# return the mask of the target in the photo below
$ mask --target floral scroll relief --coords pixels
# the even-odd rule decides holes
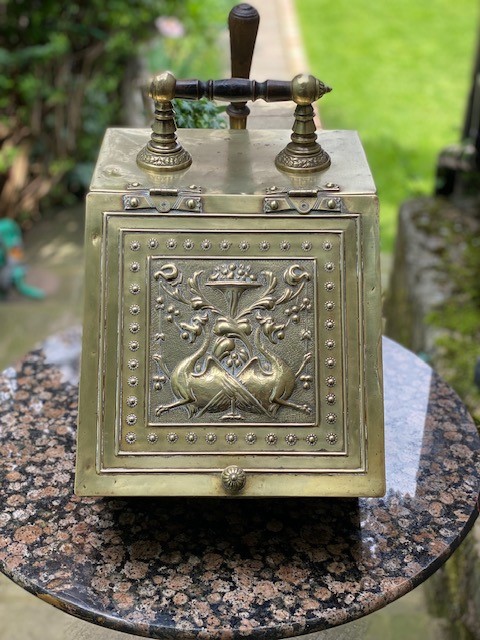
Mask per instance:
[[[291,397],[298,383],[304,389],[309,389],[313,378],[308,370],[313,354],[308,348],[313,336],[305,317],[312,311],[312,300],[306,293],[306,287],[313,277],[304,266],[297,264],[288,265],[280,279],[271,270],[263,270],[255,274],[250,264],[235,262],[215,265],[209,274],[199,269],[188,278],[174,262],[166,262],[152,275],[158,284],[156,307],[163,321],[176,328],[181,339],[192,345],[192,352],[170,369],[161,348],[152,357],[156,364],[153,386],[157,391],[169,383],[173,398],[170,403],[156,405],[155,416],[182,408],[191,416],[198,417],[206,413],[223,413],[222,420],[242,420],[248,412],[271,419],[284,407],[309,415],[313,412],[310,404],[293,402]],[[286,338],[291,327],[302,322],[305,318],[305,328],[300,333],[305,348],[301,362],[294,368],[277,353],[275,346]],[[219,296],[208,295],[213,290],[221,292],[224,305],[211,301]],[[165,334],[161,330],[155,336],[160,345],[165,339]]]

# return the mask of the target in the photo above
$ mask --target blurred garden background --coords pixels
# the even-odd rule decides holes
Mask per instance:
[[[105,127],[128,123],[134,115],[128,112],[129,105],[139,106],[140,83],[146,81],[145,75],[169,68],[179,77],[219,77],[228,69],[224,38],[220,38],[232,0],[120,0],[61,3],[56,0],[1,0],[0,15],[0,215],[16,218],[27,229],[35,220],[84,197]],[[399,204],[407,197],[433,192],[436,157],[445,144],[458,141],[472,67],[478,23],[478,6],[476,0],[433,0],[425,4],[410,0],[335,0],[299,0],[295,3],[310,71],[332,85],[335,92],[321,103],[323,126],[358,130],[366,148],[382,201],[382,250],[392,252]],[[209,124],[216,115],[212,110],[188,120],[190,105],[180,125]]]
[[[31,279],[47,293],[44,300],[26,300],[14,295],[0,300],[0,325],[5,329],[0,344],[0,367],[5,367],[18,358],[37,340],[79,321],[83,282],[82,269],[83,201],[106,127],[111,126],[148,126],[151,115],[141,93],[150,75],[168,68],[179,77],[218,78],[230,74],[226,22],[233,0],[97,0],[62,2],[58,0],[0,0],[0,220],[8,217],[18,222],[23,233]],[[279,23],[290,19],[285,7],[294,12],[298,23],[300,48],[308,69],[335,89],[319,103],[323,128],[358,130],[378,187],[381,205],[381,247],[384,257],[386,287],[395,247],[399,209],[406,200],[434,194],[437,159],[443,148],[460,140],[479,31],[479,8],[477,0],[429,0],[328,0],[251,0],[262,14],[262,7],[273,7]],[[453,222],[453,232],[436,223],[435,219],[424,227],[438,248],[440,230],[453,252],[467,247],[466,258],[452,276],[461,296],[443,303],[428,319],[449,331],[442,372],[469,403],[473,413],[480,404],[473,380],[473,364],[480,355],[480,266],[477,227]],[[442,588],[432,587],[429,608],[425,605],[425,591],[418,590],[371,617],[365,638],[467,640],[474,637],[461,623],[461,599],[457,579],[470,562],[465,557],[453,563]],[[28,606],[0,582],[0,640],[14,638],[14,630],[21,628],[21,612]],[[178,126],[225,126],[221,111],[212,105],[177,104]],[[265,66],[275,64],[268,41],[256,53],[265,57]],[[53,615],[47,606],[38,602],[37,619],[45,620]],[[449,610],[458,616],[453,624],[438,620]],[[28,628],[23,637],[42,638],[41,629]],[[282,39],[285,33],[275,25],[269,39]],[[478,215],[479,206],[474,202],[471,219]],[[441,605],[432,617],[432,601]],[[99,633],[88,637],[118,637]]]
[[[437,155],[446,145],[459,140],[471,78],[479,20],[479,6],[475,0],[433,0],[426,2],[411,0],[338,0],[334,2],[311,0],[297,0],[296,4],[309,63],[313,72],[334,87],[334,93],[321,103],[323,125],[327,128],[357,129],[364,144],[381,199],[382,251],[391,252],[393,247],[398,209],[404,199],[433,192]]]
[[[124,124],[129,121],[128,107],[130,94],[140,94],[145,77],[138,74],[145,69],[149,73],[170,68],[180,76],[217,76],[221,68],[219,52],[219,31],[225,28],[225,18],[233,3],[223,0],[187,0],[181,3],[170,0],[94,0],[64,3],[57,0],[8,0],[0,3],[0,215],[15,218],[27,229],[42,215],[52,215],[58,207],[64,207],[82,198],[87,189],[104,132],[107,126]]]

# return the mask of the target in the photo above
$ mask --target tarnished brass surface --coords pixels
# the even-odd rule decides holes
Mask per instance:
[[[375,187],[361,143],[355,131],[319,131],[317,135],[322,146],[334,160],[333,164],[320,174],[297,175],[279,171],[275,165],[275,157],[290,141],[290,133],[285,130],[208,130],[208,141],[204,130],[178,130],[177,135],[179,140],[190,152],[194,161],[187,170],[165,174],[156,174],[142,170],[133,160],[149,138],[150,129],[107,129],[91,183],[91,191],[110,191],[119,192],[119,199],[126,192],[133,193],[143,189],[175,189],[183,191],[194,185],[210,195],[242,196],[222,201],[241,213],[245,199],[243,195],[264,197],[267,188],[275,186],[279,190],[321,190],[337,194],[337,190],[325,186],[329,184],[337,185],[343,196],[358,194],[375,195]]]
[[[189,170],[166,176],[144,173],[132,161],[145,139],[145,131],[114,130],[107,133],[87,201],[86,257],[86,290],[76,488],[80,495],[354,496],[382,494],[384,485],[380,337],[380,300],[378,250],[378,205],[371,177],[356,135],[351,132],[324,132],[325,145],[334,161],[321,177],[301,177],[278,172],[265,158],[274,158],[285,143],[285,132],[215,132],[181,131],[194,159]]]

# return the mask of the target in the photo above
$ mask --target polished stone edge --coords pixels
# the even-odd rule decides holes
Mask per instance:
[[[455,551],[469,532],[479,514],[478,498],[476,508],[462,526],[460,533],[451,539],[449,545],[426,567],[411,578],[398,579],[398,583],[389,587],[389,595],[384,603],[379,598],[373,607],[365,611],[360,604],[355,611],[343,609],[334,610],[328,620],[319,618],[305,621],[305,623],[285,624],[279,623],[274,627],[262,627],[250,630],[248,634],[238,629],[214,629],[210,630],[196,629],[187,630],[171,627],[129,622],[116,616],[109,616],[95,610],[95,602],[87,607],[82,600],[74,594],[63,593],[61,599],[53,596],[45,590],[24,579],[20,572],[4,570],[4,573],[23,588],[46,602],[71,615],[101,626],[105,626],[119,631],[152,638],[174,638],[178,640],[192,640],[196,638],[217,638],[221,640],[236,640],[248,635],[260,640],[272,640],[319,631],[346,623],[364,616],[403,596],[434,573]],[[459,397],[449,388],[449,398]],[[64,382],[66,386],[74,387],[77,385]],[[441,379],[434,373],[438,383]],[[166,618],[165,623],[172,623]],[[361,503],[369,499],[361,499]]]

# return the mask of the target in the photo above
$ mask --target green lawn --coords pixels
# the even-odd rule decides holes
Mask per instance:
[[[335,90],[321,100],[322,123],[325,128],[356,129],[360,133],[380,195],[382,250],[389,252],[393,248],[398,208],[402,201],[410,197],[433,192],[437,155],[442,148],[459,140],[471,76],[478,23],[478,3],[472,0],[295,0],[311,71]]]

